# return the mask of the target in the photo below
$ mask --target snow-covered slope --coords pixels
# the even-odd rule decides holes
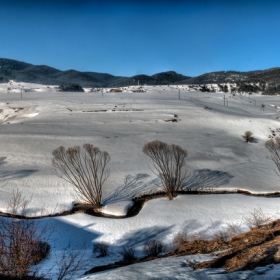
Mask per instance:
[[[125,213],[133,196],[159,187],[155,183],[156,178],[149,166],[149,159],[141,152],[144,144],[155,139],[179,145],[188,151],[187,163],[190,169],[190,176],[184,184],[189,187],[201,183],[206,188],[229,189],[244,189],[256,193],[280,191],[279,178],[275,175],[273,162],[267,160],[268,152],[263,144],[272,134],[279,135],[280,128],[279,113],[280,101],[278,97],[270,97],[253,94],[250,98],[240,95],[233,96],[229,94],[188,91],[186,86],[174,87],[161,86],[144,88],[146,92],[137,93],[128,88],[122,92],[113,93],[105,92],[86,92],[82,93],[56,92],[54,87],[26,84],[17,85],[13,82],[0,85],[0,151],[0,171],[1,211],[7,211],[6,202],[13,190],[18,189],[27,197],[33,196],[28,209],[28,215],[40,214],[43,206],[47,212],[57,212],[70,209],[74,200],[72,186],[53,174],[51,165],[52,151],[62,145],[66,147],[91,143],[103,150],[108,151],[111,156],[110,168],[111,174],[104,187],[104,211],[118,215]],[[60,232],[64,231],[64,240],[57,242],[54,251],[60,251],[71,238],[74,245],[81,236],[87,247],[87,258],[91,258],[91,247],[93,243],[102,240],[112,242],[113,257],[97,261],[97,265],[121,259],[118,249],[136,235],[144,237],[136,241],[139,249],[147,238],[156,237],[169,244],[177,231],[187,228],[193,231],[207,230],[209,234],[225,226],[227,222],[239,223],[247,212],[260,207],[278,217],[279,198],[266,198],[237,195],[210,195],[208,196],[181,196],[171,202],[166,199],[151,200],[136,217],[123,220],[114,220],[92,217],[82,214],[57,218],[56,236],[60,239]],[[248,130],[253,131],[255,139],[254,143],[245,144],[241,136]],[[266,104],[263,112],[261,104]],[[24,90],[21,97],[21,89],[24,85]],[[177,122],[169,121],[176,118]]]
[[[207,176],[209,182],[205,187],[217,188],[246,189],[255,192],[270,192],[280,190],[272,162],[267,159],[268,151],[264,148],[264,143],[272,133],[271,130],[277,131],[280,126],[278,108],[280,104],[277,97],[265,97],[257,95],[250,97],[225,95],[229,106],[224,106],[224,94],[188,92],[181,88],[180,99],[178,101],[178,89],[165,87],[148,87],[145,93],[126,92],[114,93],[94,93],[59,93],[50,88],[42,87],[45,91],[37,92],[37,84],[35,90],[23,93],[23,99],[20,99],[20,93],[16,92],[3,93],[0,95],[1,141],[2,170],[3,174],[0,186],[2,193],[1,199],[5,201],[11,190],[17,188],[33,196],[33,207],[39,207],[44,203],[49,210],[55,209],[59,211],[69,209],[72,204],[71,186],[53,174],[51,165],[52,151],[61,145],[66,147],[91,143],[103,150],[107,150],[112,158],[110,163],[111,175],[105,184],[104,198],[110,196],[116,189],[124,187],[128,178],[136,176],[138,189],[131,188],[131,196],[155,187],[153,183],[154,176],[149,167],[149,160],[142,152],[142,147],[149,141],[157,139],[165,142],[178,144],[188,151],[187,163],[192,171]],[[241,136],[247,130],[252,130],[256,139],[255,143],[245,144]],[[167,122],[175,117],[178,114],[178,122]],[[265,111],[261,110],[261,103],[266,104]],[[145,182],[139,182],[139,173],[141,178],[145,178]],[[1,209],[5,210],[2,203]]]

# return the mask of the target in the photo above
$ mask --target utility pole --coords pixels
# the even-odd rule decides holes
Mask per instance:
[[[224,98],[224,106],[226,106],[226,99],[228,98],[225,98],[225,94],[223,100]]]

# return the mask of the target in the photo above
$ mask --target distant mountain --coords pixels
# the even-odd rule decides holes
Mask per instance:
[[[92,72],[81,72],[74,70],[61,71],[57,69],[48,66],[42,65],[34,65],[9,59],[5,59],[1,58],[0,61],[0,83],[2,78],[4,80],[14,80],[20,82],[24,82],[39,83],[47,85],[65,85],[71,83],[75,83],[79,84],[84,87],[106,87],[111,82],[122,77],[116,77],[109,74],[96,73]]]
[[[143,75],[138,75],[128,78],[124,78],[118,79],[110,84],[111,87],[122,87],[127,86],[138,85],[138,83],[142,85],[166,85],[173,84],[176,82],[180,82],[180,81],[189,79],[190,77],[179,74],[173,71],[168,71],[170,72],[164,72],[152,75],[153,76]]]
[[[150,76],[145,74],[128,77],[116,76],[105,73],[89,72],[81,72],[74,70],[63,71],[44,65],[34,65],[27,63],[9,59],[0,58],[0,82],[6,82],[9,80],[14,80],[18,82],[25,82],[38,83],[48,85],[59,85],[78,84],[84,87],[122,87],[136,85],[156,85],[189,84],[195,84],[199,85],[212,84],[235,83],[242,89],[248,88],[248,83],[254,83],[255,85],[263,90],[276,91],[280,90],[280,68],[274,68],[266,70],[259,70],[246,72],[228,71],[211,72],[195,77],[184,76],[173,71],[158,73]]]
[[[49,85],[65,85],[71,83],[79,84],[84,87],[120,87],[133,85],[142,84],[152,85],[161,84],[170,84],[191,78],[172,71],[160,73],[151,76],[145,75],[138,75],[131,77],[126,77],[114,76],[106,73],[86,72],[81,72],[74,70],[60,71],[60,70],[43,65],[34,65],[9,59],[0,58],[0,81],[4,82],[10,79],[20,82],[24,82],[39,83]]]
[[[86,74],[103,82],[107,84],[124,77],[117,76],[114,76],[110,74],[105,73],[89,72],[83,72]]]
[[[280,84],[280,68],[271,68],[273,69],[269,69],[261,71],[250,76],[245,80],[248,82],[260,82],[271,83]]]
[[[251,76],[261,72],[261,71],[240,72],[234,71],[221,71],[217,72],[214,72],[208,73],[195,77],[182,81],[179,83],[192,84],[209,84],[218,83],[216,84],[223,83],[231,83],[244,80]]]
[[[263,94],[280,94],[280,68],[271,68],[273,69],[268,69],[256,74],[251,76],[246,79],[246,82],[252,84],[258,84],[258,85],[262,90]]]

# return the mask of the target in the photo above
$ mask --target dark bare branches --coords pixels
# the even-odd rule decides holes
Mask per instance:
[[[155,239],[151,239],[153,240],[149,240],[144,243],[143,250],[144,254],[149,257],[154,257],[159,255],[165,251],[166,245],[160,241]]]
[[[110,174],[110,170],[105,168],[110,160],[110,155],[105,151],[100,151],[100,149],[90,144],[84,144],[82,148],[77,146],[68,148],[67,150],[62,146],[54,150],[52,154],[53,155],[52,164],[54,168],[54,174],[72,184],[79,198],[83,201],[89,204],[94,208],[100,208],[102,203],[102,188],[104,183]]]
[[[63,250],[61,257],[57,260],[58,270],[57,276],[56,278],[57,280],[70,279],[74,276],[74,274],[84,266],[84,258],[85,250],[86,249],[82,248],[79,250],[75,250],[71,249],[69,244],[69,246]]]
[[[183,149],[179,146],[173,144],[169,145],[161,141],[155,140],[144,145],[143,150],[144,154],[150,157],[152,164],[156,171],[155,173],[159,176],[164,190],[167,194],[170,200],[176,197],[177,193],[183,182],[187,177],[188,170],[186,166],[185,159],[187,156],[187,151]]]
[[[46,241],[48,240],[50,234],[48,225],[44,226],[39,226],[38,221],[27,219],[17,219],[16,217],[17,213],[23,214],[29,201],[25,199],[19,191],[13,192],[13,194],[8,205],[12,214],[12,218],[6,218],[4,217],[0,218],[0,272],[1,276],[9,277],[17,279],[21,279],[30,273],[30,267],[35,264],[38,264],[48,254],[50,247]]]
[[[265,142],[265,146],[269,151],[271,155],[272,156],[268,157],[270,159],[275,163],[277,171],[276,169],[276,172],[279,177],[280,175],[280,137],[276,137],[273,139],[268,140]]]

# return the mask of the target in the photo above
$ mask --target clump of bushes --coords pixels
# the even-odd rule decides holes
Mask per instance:
[[[69,92],[84,92],[84,89],[78,84],[72,83],[70,83],[66,85],[61,85],[58,87],[58,91]]]
[[[98,257],[104,257],[108,255],[108,252],[109,244],[105,242],[100,242],[96,244],[93,247],[93,253],[97,253],[99,254]]]

